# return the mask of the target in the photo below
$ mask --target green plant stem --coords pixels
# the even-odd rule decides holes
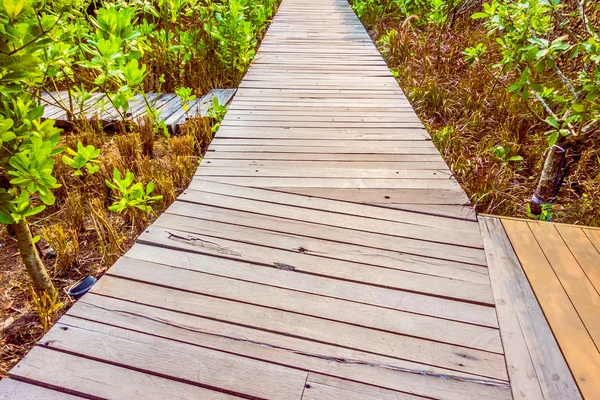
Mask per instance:
[[[52,282],[40,258],[34,243],[28,223],[23,217],[17,223],[10,225],[13,227],[17,240],[18,247],[22,260],[35,288],[39,292],[44,292],[53,297],[57,295],[57,291]]]

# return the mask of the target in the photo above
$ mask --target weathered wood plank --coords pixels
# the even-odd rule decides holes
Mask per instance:
[[[258,398],[289,399],[299,398],[304,388],[306,372],[206,348],[114,327],[109,325],[87,321],[66,318],[49,331],[41,343],[45,348],[58,350],[72,354],[82,354],[100,361],[117,364],[140,371],[196,386],[214,389],[240,395],[253,396]],[[221,394],[217,392],[215,398],[220,398]],[[35,371],[30,376],[36,377]]]
[[[172,131],[176,130],[178,125],[185,122],[186,114],[181,105],[181,101],[174,93],[166,94],[148,93],[147,97],[150,104],[158,111],[160,120],[164,121]],[[94,93],[91,98],[85,102],[82,117],[89,119],[98,118],[102,124],[106,126],[121,123],[121,118],[119,114],[109,102],[105,102],[106,109],[100,110],[101,100],[106,100],[103,93]],[[220,104],[229,104],[237,89],[213,89],[208,94],[189,103],[189,116],[206,116],[210,102],[215,97],[219,99]],[[44,113],[44,118],[57,120],[63,126],[67,126],[66,113],[62,108],[52,105],[58,101],[68,106],[68,93],[64,92],[42,92],[42,100],[47,103]],[[142,95],[138,93],[130,102],[130,107],[125,116],[127,120],[134,121],[146,115],[146,109],[147,105]]]
[[[241,261],[287,269],[292,269],[296,271],[396,289],[404,290],[458,300],[468,301],[480,304],[494,305],[489,285],[427,275],[386,268],[382,268],[341,260],[323,258],[304,252],[274,248],[268,249],[263,245],[251,244],[182,231],[155,225],[141,235],[139,241],[146,244],[155,245],[203,254],[225,257]],[[160,221],[169,221],[175,218],[171,216]],[[179,218],[183,223],[186,218]]]
[[[270,267],[223,258],[159,247],[138,243],[127,252],[125,257],[167,265],[257,283],[346,300],[392,309],[495,328],[498,327],[494,308],[432,296],[368,285],[351,282],[306,274],[278,268],[274,266]]]
[[[74,400],[81,399],[81,397],[57,391],[34,385],[14,380],[15,379],[3,379],[0,383],[0,400],[5,400],[17,398],[21,400],[37,400],[41,399],[48,400]]]
[[[302,399],[311,400],[319,400],[323,399],[336,400],[370,400],[374,399],[387,400],[418,400],[424,398],[419,396],[414,396],[410,394],[384,389],[378,387],[366,385],[347,380],[343,380],[323,375],[313,373],[309,373],[307,381],[307,385]]]
[[[503,355],[432,342],[425,346],[417,346],[424,343],[417,338],[404,337],[385,332],[265,307],[259,307],[235,301],[228,300],[152,285],[106,276],[98,284],[93,293],[135,301],[147,304],[152,298],[161,301],[160,307],[180,311],[241,325],[316,341],[336,346],[343,347],[421,364],[433,365],[442,368],[498,380],[507,380],[507,375]],[[167,365],[163,368],[174,368]]]
[[[57,351],[47,349],[37,346],[9,373],[13,377],[80,394],[85,398],[120,399],[134,399],[139,398],[151,400],[163,400],[168,398],[189,399],[228,400],[240,398],[201,387],[154,375],[146,372],[138,371],[85,358]],[[18,388],[8,399],[22,400],[22,388]],[[110,356],[106,344],[102,344],[104,356]],[[58,325],[57,329],[66,327],[68,332],[69,327]],[[36,399],[46,399],[46,397],[37,397]]]
[[[158,303],[161,299],[145,297],[147,304],[131,303],[113,298],[89,294],[69,311],[69,315],[94,321],[108,321],[112,324],[127,329],[133,329],[152,335],[167,337],[176,337],[181,341],[235,354],[239,354],[259,360],[274,362],[307,371],[323,373],[341,378],[360,381],[392,390],[402,390],[436,398],[457,400],[482,398],[489,399],[510,399],[510,393],[504,381],[486,380],[464,373],[392,358],[311,340],[306,340],[296,336],[259,329],[249,326],[233,325],[222,320],[197,316],[199,309],[190,304],[189,311],[194,314],[177,312],[165,309]]]
[[[188,270],[177,269],[164,265],[125,258],[121,258],[109,271],[110,275],[147,283],[166,286],[183,290],[264,307],[271,307],[277,309],[368,328],[436,341],[441,343],[452,344],[485,351],[499,353],[503,353],[498,329],[483,327],[404,312],[328,297],[255,283]]]

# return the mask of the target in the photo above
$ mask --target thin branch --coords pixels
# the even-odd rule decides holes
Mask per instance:
[[[563,82],[563,83],[568,89],[574,97],[578,95],[576,90],[571,83],[571,81],[565,76],[556,63],[554,63],[554,65],[553,69],[555,72]]]
[[[588,18],[587,17],[585,9],[587,5],[587,1],[585,0],[579,0],[578,3],[579,9],[585,29],[590,36],[593,37],[595,36],[595,33],[592,28]]]
[[[532,109],[527,100],[524,100],[524,103],[529,112],[541,122],[546,123],[548,123]]]
[[[43,30],[37,35],[33,38],[21,46],[12,50],[10,53],[0,52],[2,54],[4,54],[8,56],[11,56],[15,54],[24,49],[38,40],[53,30],[53,29],[58,23],[61,19],[63,14],[62,12],[58,17],[54,24],[47,30]]]
[[[594,119],[584,127],[583,127],[581,131],[583,135],[586,135],[594,131],[599,128],[600,128],[600,119]]]
[[[542,97],[538,93],[534,91],[534,94],[536,98],[541,104],[543,106],[547,113],[553,117],[558,120],[558,118]]]
[[[555,9],[553,9],[553,14],[556,16],[560,23],[561,29],[563,29],[573,41],[578,42],[580,41],[580,39],[569,27],[567,22],[562,15],[562,14]]]

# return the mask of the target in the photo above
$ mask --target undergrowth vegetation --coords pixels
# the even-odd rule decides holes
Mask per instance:
[[[457,178],[480,212],[514,216],[550,219],[561,222],[600,226],[600,104],[598,97],[600,74],[600,10],[596,3],[583,0],[512,0],[508,1],[448,0],[352,0],[352,7],[373,36],[392,71]]]
[[[63,290],[88,273],[98,277],[131,245],[134,239],[189,183],[226,110],[224,106],[213,100],[208,117],[191,118],[176,132],[171,135],[157,113],[151,92],[175,92],[183,101],[190,101],[214,88],[236,87],[247,69],[279,0],[131,0],[119,2],[88,0],[3,0],[0,4],[0,231],[0,377],[6,372],[55,320],[71,301]],[[100,118],[78,119],[79,114],[87,112],[85,102],[101,93],[106,95],[98,110],[114,109],[121,121],[115,130],[107,130]],[[57,129],[53,120],[43,120],[44,106],[62,107],[71,122],[70,129]],[[132,98],[145,98],[146,117],[132,122],[127,116]],[[63,97],[43,95],[44,91],[62,91]]]

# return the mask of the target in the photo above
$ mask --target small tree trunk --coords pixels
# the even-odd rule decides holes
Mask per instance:
[[[552,202],[558,192],[562,178],[562,170],[564,162],[565,150],[557,145],[553,145],[548,151],[537,188],[532,198],[532,202],[537,205]]]
[[[27,222],[23,219],[22,219],[17,223],[11,225],[14,229],[20,254],[27,271],[31,278],[35,289],[40,292],[46,292],[49,296],[54,297],[57,293],[55,288],[40,258],[36,248]]]

